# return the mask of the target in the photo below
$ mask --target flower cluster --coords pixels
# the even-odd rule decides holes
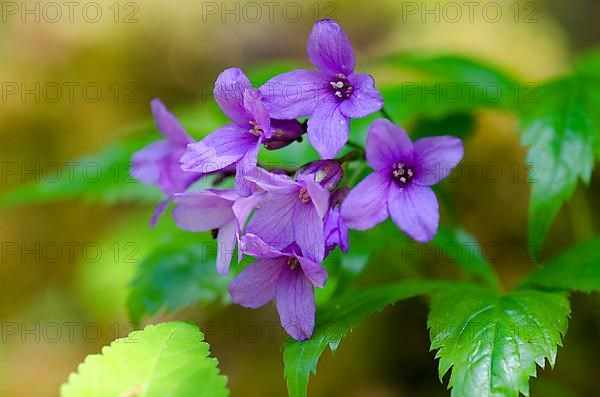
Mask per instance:
[[[363,117],[383,109],[383,100],[371,76],[355,72],[354,52],[348,38],[339,25],[329,19],[316,22],[309,38],[307,48],[309,58],[317,70],[298,70],[279,75],[256,90],[240,69],[229,69],[220,74],[215,85],[214,98],[231,122],[195,143],[159,100],[152,101],[152,107],[157,124],[165,139],[154,143],[135,154],[133,159],[139,180],[159,186],[168,197],[157,209],[153,218],[154,224],[169,202],[174,202],[173,218],[181,229],[197,232],[211,232],[218,241],[217,271],[227,275],[236,247],[238,264],[244,255],[257,258],[230,283],[229,289],[233,302],[249,308],[257,308],[275,299],[282,326],[296,340],[311,338],[315,317],[314,287],[324,288],[328,275],[322,264],[327,255],[338,246],[343,253],[349,250],[348,228],[362,230],[370,228],[390,217],[397,226],[416,241],[425,242],[434,237],[439,221],[438,201],[430,187],[445,177],[464,155],[461,140],[451,137],[431,137],[412,142],[403,130],[386,119],[377,119],[369,128],[366,146],[340,158],[335,158],[348,141],[350,119]],[[304,133],[322,158],[293,171],[266,169],[257,161],[260,149],[276,150],[302,139]],[[349,160],[365,161],[374,171],[351,190],[346,185],[344,167]],[[189,190],[195,181],[209,174],[236,177],[231,189]]]

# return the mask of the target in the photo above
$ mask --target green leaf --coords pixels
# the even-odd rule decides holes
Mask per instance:
[[[438,232],[432,243],[452,261],[469,274],[484,282],[489,286],[495,288],[499,288],[499,282],[491,264],[486,259],[477,240],[462,228],[452,229],[441,227]]]
[[[192,245],[174,244],[162,247],[152,253],[140,263],[134,279],[131,284],[127,300],[127,304],[131,320],[138,325],[144,316],[156,314],[163,306],[168,313],[183,307],[200,302],[224,301],[228,300],[227,287],[230,278],[219,275],[216,271],[215,265],[216,251],[216,242],[207,240],[204,244]]]
[[[350,292],[330,301],[317,311],[317,321],[314,333],[311,339],[302,342],[289,339],[284,346],[284,372],[290,397],[306,397],[310,373],[316,373],[317,363],[324,350],[328,345],[332,350],[336,350],[343,336],[362,323],[373,314],[400,300],[431,292],[446,284],[446,282],[422,281],[409,281],[387,286]]]
[[[595,76],[600,76],[600,48],[596,48],[581,55],[577,60],[575,67],[576,72],[580,75]]]
[[[421,73],[430,75],[437,78],[441,78],[446,81],[463,82],[473,82],[478,83],[482,86],[492,83],[497,84],[504,90],[509,91],[516,80],[512,75],[488,62],[460,55],[452,54],[435,55],[419,54],[398,54],[385,59],[385,60],[403,68],[413,69]]]
[[[424,118],[417,120],[417,121],[411,133],[411,138],[413,141],[421,138],[430,136],[451,135],[464,140],[471,136],[475,129],[475,116],[471,113],[453,113],[440,118]]]
[[[553,259],[533,273],[524,283],[524,287],[536,287],[574,291],[591,292],[600,291],[600,238],[596,238],[572,248]]]
[[[114,142],[97,152],[66,163],[56,178],[54,166],[51,171],[43,172],[43,164],[39,183],[27,183],[17,186],[0,196],[0,208],[61,201],[72,199],[82,199],[92,203],[111,204],[129,202],[157,205],[165,197],[157,187],[143,184],[130,175],[132,155],[150,143],[163,137],[156,130],[148,109],[148,120],[131,129],[128,137],[119,142]],[[226,118],[212,99],[204,103],[188,107],[176,112],[186,129],[193,137],[200,138],[226,122]]]
[[[566,332],[570,310],[567,294],[535,291],[522,291],[502,295],[493,291],[473,286],[469,288],[451,288],[441,291],[434,296],[428,320],[432,350],[438,349],[440,381],[452,367],[449,385],[452,397],[518,397],[520,393],[529,396],[529,378],[536,375],[536,364],[544,368],[546,358],[554,366],[557,353],[557,345],[561,345],[561,338]]]
[[[399,85],[380,85],[381,91],[386,101],[386,109],[398,123],[414,118],[427,118],[440,119],[452,114],[463,113],[471,113],[482,108],[492,108],[511,109],[523,99],[519,97],[521,86],[516,79],[509,74],[485,62],[456,55],[439,55],[435,56],[414,54],[398,54],[379,60],[384,65],[388,65],[405,70],[417,71],[420,75],[413,81],[406,81]]]
[[[251,82],[254,87],[260,87],[269,80],[278,75],[297,69],[308,69],[312,67],[305,64],[300,63],[296,60],[288,59],[277,59],[279,60],[274,60],[250,67],[246,71],[246,73]]]
[[[563,203],[571,197],[579,180],[588,185],[594,165],[594,148],[597,143],[597,133],[591,115],[597,110],[590,100],[589,94],[594,86],[594,82],[578,76],[574,76],[546,84],[540,88],[540,102],[524,108],[521,116],[522,144],[529,147],[527,162],[533,164],[538,171],[534,174],[529,212],[529,239],[533,249],[532,254],[538,259],[543,241],[549,230]]]
[[[218,363],[216,359],[209,357],[209,345],[203,341],[204,336],[194,324],[180,322],[171,322],[146,327],[143,331],[135,331],[125,338],[116,340],[108,347],[103,348],[102,354],[89,355],[79,367],[78,372],[70,375],[68,381],[61,388],[61,397],[163,397],[167,396],[180,397],[224,397],[229,395],[226,385],[227,378],[219,374]]]
[[[98,202],[109,203],[133,201],[147,203],[157,203],[162,199],[162,195],[157,188],[141,184],[130,176],[131,155],[150,141],[149,139],[136,137],[109,146],[97,154],[81,158],[73,161],[55,176],[45,175],[40,176],[41,182],[37,183],[30,182],[15,188],[9,191],[0,197],[0,207],[11,207],[17,205],[34,204],[52,202],[82,197],[91,202]]]

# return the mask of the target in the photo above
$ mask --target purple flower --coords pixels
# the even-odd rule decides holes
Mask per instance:
[[[188,144],[194,141],[187,133],[176,118],[167,109],[159,99],[154,99],[151,103],[152,110],[158,129],[165,138],[154,142],[134,154],[132,158],[132,176],[144,183],[158,186],[169,198],[158,205],[150,224],[154,225],[170,201],[173,194],[183,192],[204,174],[185,172],[180,168],[180,158],[184,153]]]
[[[349,193],[349,189],[346,187],[342,187],[332,194],[331,199],[330,208],[325,218],[324,225],[324,232],[326,248],[326,255],[336,247],[334,246],[339,246],[342,252],[348,252],[349,246],[349,240],[348,229],[341,216],[340,209],[343,202]]]
[[[301,255],[293,245],[282,251],[270,246],[257,236],[252,234],[247,234],[242,237],[240,244],[244,252],[258,258],[255,262],[250,265],[232,281],[228,288],[233,302],[248,308],[258,308],[275,299],[281,323],[288,334],[297,340],[304,340],[311,337],[314,329],[315,311],[314,286],[323,288],[327,278],[326,270],[318,263]]]
[[[327,190],[332,191],[337,187],[344,175],[343,169],[337,160],[318,160],[307,164],[300,169],[297,175],[302,176],[311,176],[318,183]]]
[[[205,232],[209,231],[216,232],[218,246],[217,263],[217,271],[221,274],[227,274],[236,244],[247,220],[251,212],[258,204],[261,198],[261,193],[254,194],[248,197],[240,197],[235,190],[215,190],[209,189],[201,191],[194,191],[175,195],[176,206],[173,211],[173,216],[179,228],[194,232]],[[243,256],[239,251],[238,260]]]
[[[404,130],[385,119],[378,119],[373,122],[369,129],[366,146],[367,162],[375,171],[358,184],[350,193],[342,205],[342,218],[349,228],[364,230],[368,229],[383,221],[389,216],[399,228],[416,241],[426,242],[432,239],[436,233],[439,221],[439,210],[436,196],[430,187],[445,178],[463,157],[464,151],[461,140],[451,136],[429,137],[418,140],[413,144]]]
[[[236,188],[244,195],[249,195],[251,190],[244,178],[245,171],[256,166],[258,153],[261,143],[281,136],[285,137],[301,135],[302,126],[296,121],[276,121],[271,119],[261,99],[258,91],[252,88],[251,83],[240,69],[232,68],[221,73],[217,79],[214,91],[214,96],[221,109],[233,123],[223,126],[210,134],[200,141],[189,145],[187,150],[181,160],[181,166],[183,170],[205,173],[221,170],[233,164],[237,164],[236,181]]]
[[[318,70],[298,70],[282,74],[268,81],[260,90],[271,113],[272,117],[284,119],[293,119],[307,116],[311,116],[308,122],[308,136],[311,143],[323,158],[329,159],[335,157],[348,140],[350,119],[364,117],[383,108],[383,98],[375,87],[373,78],[367,74],[354,73],[355,61],[353,48],[347,36],[337,23],[331,20],[321,20],[315,24],[308,40],[307,47],[308,56],[312,63]]]
[[[274,174],[259,168],[255,168],[254,172],[247,176],[248,180],[254,183],[266,192],[263,203],[255,212],[247,226],[246,231],[259,236],[270,245],[282,250],[294,243],[297,244],[303,256],[318,262],[322,262],[324,255],[324,240],[323,219],[329,207],[329,192],[314,180],[312,176],[299,176],[298,180],[294,180],[286,175]]]

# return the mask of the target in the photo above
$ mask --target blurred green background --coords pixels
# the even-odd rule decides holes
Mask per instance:
[[[60,17],[51,2],[2,2],[0,28],[0,124],[1,194],[22,185],[55,176],[56,167],[130,136],[155,137],[148,103],[157,96],[179,115],[194,136],[203,136],[221,121],[207,99],[215,78],[223,69],[235,66],[245,69],[274,60],[305,63],[305,42],[315,19],[332,16],[345,28],[357,51],[358,68],[388,82],[412,81],[414,75],[382,73],[367,65],[370,58],[405,51],[466,54],[496,64],[528,81],[541,81],[566,72],[575,55],[600,44],[600,3],[595,0],[561,0],[476,2],[472,16],[463,2],[376,0],[365,1],[222,2],[145,0],[140,2],[105,0],[77,3],[71,10],[59,1]],[[0,211],[0,239],[2,246],[0,265],[0,396],[56,396],[60,385],[84,357],[131,330],[124,300],[137,263],[160,241],[162,234],[147,227],[155,195],[149,195],[147,205],[122,202],[114,205],[71,199],[48,204],[26,205]],[[425,328],[427,302],[415,298],[392,307],[353,332],[335,355],[326,353],[308,391],[315,397],[449,396],[437,378],[436,365]],[[462,178],[451,186],[452,199],[464,227],[485,246],[498,246],[502,254],[493,262],[505,286],[510,287],[535,266],[527,257],[527,209],[530,184],[513,179],[514,167],[522,169],[525,155],[516,132],[516,119],[509,113],[488,110],[477,113],[474,136],[467,142],[465,162],[497,162],[504,176],[491,183],[478,171],[473,178]],[[271,306],[255,311],[213,303],[151,318],[151,322],[180,317],[200,323],[235,396],[285,397],[280,343],[285,337],[278,327],[276,314]],[[539,370],[538,379],[531,380],[534,397],[597,396],[600,392],[600,342],[599,296],[575,294],[571,323],[554,370]],[[599,232],[600,175],[594,173],[590,189],[579,188],[555,221],[543,252],[544,258]],[[452,275],[449,263],[429,257],[403,261],[390,255],[370,262],[364,279],[366,283],[381,282],[381,266],[389,270],[399,279],[417,274]],[[101,170],[123,179],[125,170]],[[73,172],[96,172],[75,164]],[[260,335],[248,325],[259,324]]]

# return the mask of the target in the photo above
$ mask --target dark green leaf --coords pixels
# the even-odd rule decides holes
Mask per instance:
[[[172,322],[147,326],[143,331],[135,331],[127,337],[114,341],[110,346],[103,348],[102,354],[89,355],[79,367],[77,373],[71,374],[67,382],[61,388],[61,397],[163,397],[167,396],[204,397],[227,397],[229,393],[226,387],[227,378],[219,374],[217,359],[209,357],[209,345],[203,341],[204,336],[194,324],[181,322]]]
[[[596,238],[587,242],[578,245],[572,248],[553,259],[533,273],[524,283],[525,286],[587,292],[600,291],[600,238]]]
[[[546,358],[553,367],[557,353],[557,345],[561,345],[561,339],[567,329],[570,307],[566,294],[535,291],[522,291],[502,295],[493,291],[473,286],[443,290],[434,296],[428,321],[432,349],[438,349],[440,380],[452,368],[449,384],[452,397],[478,397],[483,396],[506,397],[518,397],[520,393],[529,396],[529,378],[536,375],[536,364],[544,368]]]
[[[166,246],[158,249],[140,262],[136,275],[131,284],[127,302],[128,309],[133,322],[138,324],[144,316],[156,314],[163,306],[168,313],[185,306],[201,302],[223,301],[228,298],[227,289],[229,278],[218,274],[215,267],[216,245],[215,241],[206,241],[205,243],[192,245],[176,244]]]
[[[130,176],[131,155],[148,143],[150,139],[133,138],[110,146],[97,154],[75,160],[61,171],[59,177],[41,177],[41,182],[37,183],[31,182],[15,188],[0,197],[0,207],[9,207],[17,205],[36,204],[71,199],[80,197],[93,202],[113,203],[118,202],[137,201],[145,203],[158,203],[161,199],[162,195],[157,188],[141,184]]]
[[[413,141],[424,137],[430,136],[451,135],[464,140],[472,134],[475,128],[475,117],[469,113],[454,113],[441,118],[425,118],[417,120],[417,122],[411,132],[411,138]]]
[[[458,113],[471,113],[482,108],[494,108],[511,109],[525,98],[520,97],[522,85],[510,75],[484,62],[464,57],[452,55],[433,56],[409,54],[399,54],[382,59],[380,63],[402,69],[416,71],[421,75],[414,81],[406,81],[398,85],[380,87],[386,102],[386,108],[396,122],[402,122],[414,118],[441,118]]]
[[[482,281],[494,288],[498,288],[499,284],[498,280],[491,264],[486,260],[480,246],[474,237],[461,228],[453,229],[449,229],[441,227],[438,232],[432,243],[451,260],[469,274]]]
[[[563,203],[571,197],[579,179],[585,183],[589,183],[594,163],[594,148],[597,143],[597,132],[590,114],[597,111],[589,100],[589,94],[594,87],[594,82],[575,76],[545,84],[540,91],[540,102],[524,108],[521,117],[521,127],[523,131],[522,144],[529,147],[527,162],[533,164],[537,172],[534,177],[529,210],[530,219],[529,228],[529,239],[533,249],[534,256],[538,258],[544,238]]]
[[[317,363],[325,348],[329,346],[332,350],[336,350],[343,336],[362,323],[373,314],[398,301],[419,295],[429,293],[446,284],[445,282],[421,281],[409,281],[383,287],[349,292],[337,298],[330,301],[317,311],[317,324],[312,338],[302,342],[289,340],[285,343],[284,350],[285,377],[287,381],[289,397],[306,397],[307,391],[310,373],[316,373]]]

